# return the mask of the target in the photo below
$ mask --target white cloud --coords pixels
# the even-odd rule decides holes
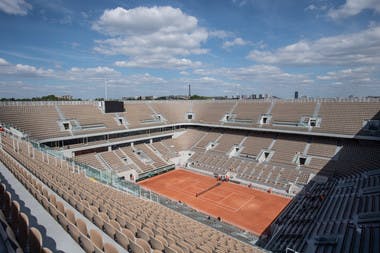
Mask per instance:
[[[375,27],[371,27],[366,30],[360,32],[323,38],[313,41],[302,40],[296,43],[278,49],[274,51],[265,51],[253,50],[249,53],[248,58],[262,63],[271,64],[289,64],[302,65],[307,64],[311,65],[316,64],[346,65],[349,64],[380,64],[380,26]]]
[[[166,84],[168,81],[160,77],[154,76],[148,73],[131,75],[126,76],[110,67],[104,66],[91,67],[87,68],[73,67],[67,70],[55,69],[46,69],[24,64],[13,64],[8,62],[4,59],[0,58],[0,85],[3,81],[5,87],[10,88],[9,94],[16,94],[16,86],[10,85],[17,83],[22,84],[22,90],[33,89],[34,95],[43,94],[49,90],[49,92],[69,91],[81,94],[85,97],[89,96],[86,91],[91,90],[94,92],[102,89],[105,81],[107,81],[109,87],[118,87],[122,88],[131,87],[137,87],[143,85],[148,86],[156,84]],[[49,87],[41,87],[45,83]],[[116,96],[121,94],[115,93]],[[166,90],[170,90],[169,86]],[[0,91],[1,94],[1,86]]]
[[[220,30],[212,30],[214,31],[209,31],[208,33],[209,37],[213,37],[217,38],[222,39],[229,37],[232,37],[233,35],[233,33],[228,31]]]
[[[294,74],[285,72],[279,68],[275,66],[267,65],[254,65],[252,66],[243,67],[237,68],[228,68],[206,69],[197,69],[193,71],[194,74],[209,77],[215,76],[219,77],[223,77],[224,79],[231,80],[235,83],[244,84],[248,87],[255,85],[260,86],[268,92],[280,86],[294,87],[305,80],[309,80],[308,75],[304,74]]]
[[[23,0],[0,0],[0,10],[8,14],[15,15],[23,15],[21,16],[27,15],[28,11],[32,9],[32,5]]]
[[[67,70],[47,69],[24,64],[12,64],[8,62],[4,59],[0,58],[0,74],[4,77],[6,76],[14,79],[31,78],[50,78],[60,80],[77,80],[88,81],[92,82],[94,80],[104,80],[104,78],[119,78],[122,74],[112,68],[101,66],[90,68],[84,68],[72,67],[71,69]]]
[[[5,60],[1,58],[0,59],[0,74],[8,76],[29,77],[48,77],[54,75],[54,70],[51,69],[37,68],[34,66],[29,65],[19,64],[14,65],[9,63]]]
[[[248,44],[248,42],[239,37],[235,38],[234,40],[230,41],[226,41],[224,42],[222,47],[224,48],[228,48],[236,46],[243,46]]]
[[[145,68],[143,67],[157,68],[178,69],[193,68],[202,66],[201,62],[197,61],[193,61],[189,59],[185,58],[134,58],[133,60],[127,61],[119,61],[115,62],[115,65],[119,67],[140,67]]]
[[[380,80],[378,74],[378,70],[373,66],[367,67],[348,68],[332,71],[316,76],[316,80],[315,80],[318,85],[316,88],[317,92],[322,92],[325,97],[327,92],[334,92],[336,97],[337,96],[349,95],[353,94],[357,96],[368,96],[372,94],[376,95],[380,89]]]
[[[8,65],[9,64],[5,59],[1,58],[0,59],[0,65]]]
[[[186,71],[180,71],[179,74],[186,76],[190,75],[190,73]]]
[[[179,65],[180,67],[193,66],[189,61],[191,61],[182,57],[194,54],[203,54],[208,51],[200,46],[208,39],[208,32],[203,28],[198,26],[198,21],[195,17],[187,15],[177,8],[173,8],[169,6],[163,7],[140,7],[128,10],[121,7],[109,10],[105,10],[103,14],[92,26],[93,29],[110,37],[108,39],[96,41],[95,51],[103,54],[116,55],[124,55],[128,57],[125,65],[140,67],[142,63],[146,62],[148,67],[161,67],[162,63],[166,62],[165,66],[175,68]]]
[[[348,84],[348,83],[352,83],[359,84],[376,80],[377,79],[374,75],[375,71],[376,73],[376,68],[372,67],[358,67],[356,68],[352,68],[344,69],[337,71],[330,71],[323,75],[319,75],[318,74],[317,79],[323,81],[329,81],[342,82]]]
[[[304,9],[306,11],[312,11],[310,12],[317,11],[325,11],[328,7],[327,5],[323,4],[311,4]]]
[[[109,79],[108,83],[110,87],[117,87],[134,86],[138,86],[146,84],[152,85],[157,84],[164,84],[168,82],[164,79],[160,77],[152,76],[152,75],[148,73],[143,73],[145,74],[137,74],[126,76],[122,78],[110,80]]]
[[[305,8],[305,10],[312,11],[317,9],[317,8],[314,4],[310,4],[309,6]]]
[[[340,19],[356,15],[363,11],[364,10],[369,9],[374,10],[379,13],[380,13],[380,1],[378,0],[346,0],[346,3],[339,7],[334,9],[330,9],[327,15],[333,19]]]
[[[90,81],[97,80],[102,80],[112,78],[116,78],[121,76],[121,73],[117,71],[112,68],[100,66],[96,67],[90,68],[81,68],[73,67],[68,71],[61,74],[63,75],[58,77],[63,79],[78,80],[85,80],[83,81],[90,80]]]
[[[106,9],[98,21],[94,23],[93,28],[98,31],[113,36],[123,35],[150,34],[159,31],[165,33],[192,32],[197,26],[197,18],[184,14],[180,9],[176,9],[169,6],[163,7],[154,7],[150,8],[146,7],[139,7],[127,10],[121,7],[118,7],[114,9]]]

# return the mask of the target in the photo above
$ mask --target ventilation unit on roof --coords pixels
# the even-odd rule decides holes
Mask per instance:
[[[297,154],[295,160],[292,161],[294,161],[299,165],[301,166],[309,164],[310,158],[307,156],[301,154]]]
[[[269,124],[271,120],[272,116],[271,114],[262,114],[260,119],[260,123],[259,121],[260,125],[262,125]]]
[[[58,124],[60,128],[61,131],[68,131],[72,130],[73,127],[72,126],[71,122],[68,120],[64,120],[66,121],[59,121]]]
[[[322,118],[316,117],[310,117],[308,122],[308,126],[309,128],[316,127],[320,127],[321,119]]]
[[[127,122],[126,118],[125,118],[121,116],[117,115],[116,114],[115,119],[118,125],[122,125],[126,127],[128,126],[128,122]]]
[[[186,115],[186,120],[190,120],[189,121],[194,119],[195,114],[192,112],[187,112]]]
[[[229,158],[233,157],[237,157],[239,156],[242,149],[240,146],[235,144],[231,149],[229,153]]]
[[[319,117],[314,117],[305,116],[301,117],[299,124],[298,125],[298,126],[311,128],[316,127],[320,127],[321,122],[321,118]]]
[[[257,161],[260,163],[265,162],[270,160],[273,155],[274,152],[269,150],[262,150],[259,155],[258,154]]]
[[[217,143],[215,142],[211,142],[206,146],[206,150],[214,149],[216,147]]]
[[[233,122],[236,115],[234,114],[227,113],[219,120],[222,122],[227,122],[225,123],[232,122]]]

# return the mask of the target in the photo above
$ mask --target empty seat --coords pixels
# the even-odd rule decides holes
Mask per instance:
[[[8,225],[6,228],[6,234],[8,241],[10,241],[11,244],[13,248],[17,249],[19,248],[20,250],[22,246],[20,245],[15,236],[13,231],[12,230]]]
[[[75,224],[75,215],[73,211],[69,209],[67,209],[66,212],[66,216],[69,221],[73,224]]]
[[[68,227],[69,221],[65,216],[64,214],[59,212],[57,215],[57,220],[66,231],[67,231]]]
[[[135,241],[135,237],[133,233],[128,229],[124,228],[126,229],[122,229],[122,233],[127,236],[130,241]]]
[[[88,253],[94,253],[95,249],[95,248],[91,240],[82,234],[81,233],[79,238],[80,240],[80,244],[84,250]]]
[[[23,247],[26,245],[27,239],[29,235],[29,220],[27,215],[23,213],[20,213],[19,216],[19,221],[17,230],[17,238],[21,246]]]
[[[141,229],[137,229],[136,236],[139,238],[141,238],[145,240],[146,241],[148,241],[150,239],[149,235],[142,230]]]
[[[79,243],[79,238],[81,233],[79,229],[74,224],[70,223],[68,224],[68,228],[67,230],[72,238],[77,242]]]
[[[123,248],[128,249],[129,245],[129,240],[127,236],[120,231],[116,231],[115,235],[115,239]]]
[[[144,249],[139,245],[136,243],[132,241],[131,241],[129,245],[129,247],[132,253],[145,253]]]
[[[146,240],[140,238],[136,238],[136,243],[143,248],[146,253],[150,253],[151,249],[150,245],[149,244]]]
[[[8,222],[8,223],[14,231],[17,227],[19,219],[20,207],[19,203],[17,201],[13,200],[11,204],[10,210],[8,216],[6,217]]]
[[[29,251],[28,252],[34,253],[38,253],[42,251],[42,238],[41,234],[38,229],[37,229],[33,227],[29,229],[28,246]]]
[[[164,250],[164,246],[161,241],[160,241],[153,237],[150,237],[150,241],[149,239],[150,244],[152,247],[152,249],[163,250]]]
[[[103,249],[103,239],[101,234],[97,231],[93,229],[91,229],[90,232],[90,236],[91,240],[95,245],[97,247],[100,249]]]
[[[56,205],[57,210],[63,214],[65,213],[65,209],[64,205],[61,201],[58,201],[57,200]]]
[[[113,245],[109,243],[105,243],[104,246],[104,252],[107,253],[117,253],[119,252],[114,245]]]
[[[80,232],[86,236],[88,236],[88,232],[86,223],[81,219],[79,217],[76,221],[77,226]]]

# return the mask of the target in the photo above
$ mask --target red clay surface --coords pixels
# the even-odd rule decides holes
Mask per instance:
[[[196,198],[196,193],[208,188],[216,183],[216,179],[211,177],[180,169],[176,169],[167,173],[145,180],[139,183],[142,186],[162,195],[178,201],[179,200],[183,202],[197,210],[215,217],[221,217],[224,221],[249,231],[259,236],[265,229],[279,214],[290,201],[290,199],[258,190],[239,185],[233,183],[225,182],[201,195]]]

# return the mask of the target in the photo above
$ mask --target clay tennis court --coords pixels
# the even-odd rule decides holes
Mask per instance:
[[[175,200],[179,200],[183,202],[197,210],[215,217],[221,217],[222,220],[251,232],[259,236],[265,229],[278,215],[290,201],[290,199],[243,186],[227,182],[222,183],[196,197],[197,193],[209,188],[217,183],[215,178],[191,172],[187,170],[177,169],[166,173],[143,181],[138,184],[155,192]]]

